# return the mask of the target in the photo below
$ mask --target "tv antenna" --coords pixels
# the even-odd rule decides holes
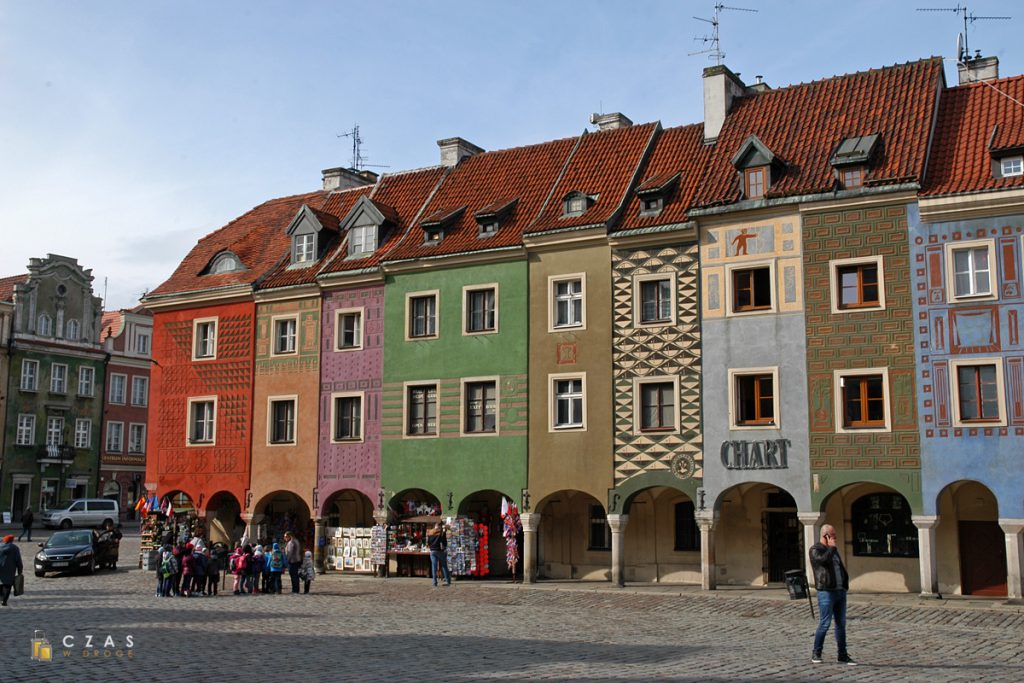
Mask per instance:
[[[957,62],[962,64],[972,59],[968,42],[968,29],[970,25],[979,20],[1009,20],[1013,18],[1009,16],[981,16],[970,12],[967,5],[958,3],[955,7],[937,8],[916,8],[920,12],[950,12],[962,15],[964,25],[963,34],[958,34],[957,45]],[[974,58],[980,57],[980,52]]]
[[[365,157],[362,156],[361,149],[363,141],[360,135],[360,127],[356,123],[351,130],[337,135],[338,138],[351,138],[352,144],[352,155],[350,168],[357,171],[370,167],[389,168],[385,165],[365,164]]]
[[[746,8],[727,6],[720,3],[714,5],[714,13],[713,18],[709,19],[695,16],[693,18],[712,25],[712,32],[711,36],[705,35],[701,37],[694,37],[694,41],[699,41],[706,45],[710,42],[710,47],[699,51],[688,53],[688,56],[693,56],[701,54],[707,54],[709,59],[714,59],[717,65],[721,65],[722,61],[726,55],[721,49],[720,42],[719,28],[720,24],[720,15],[723,10],[751,12],[755,14],[759,10]]]

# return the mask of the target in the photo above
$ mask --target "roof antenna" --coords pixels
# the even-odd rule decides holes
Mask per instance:
[[[746,8],[727,6],[719,3],[714,6],[715,13],[712,19],[703,18],[694,16],[693,18],[712,25],[712,36],[705,35],[701,37],[694,37],[694,41],[701,41],[704,45],[711,43],[710,47],[699,51],[687,53],[689,57],[701,54],[708,54],[708,58],[716,60],[716,65],[721,65],[722,61],[726,55],[721,49],[719,32],[720,16],[722,10],[740,11],[755,13],[759,10]]]
[[[935,8],[916,8],[920,12],[953,12],[962,16],[964,24],[963,34],[958,34],[956,63],[965,64],[972,59],[980,58],[980,50],[975,57],[971,56],[968,40],[968,27],[976,21],[981,20],[1011,20],[1011,16],[980,16],[970,12],[967,5],[958,3],[955,7]]]
[[[360,171],[366,168],[371,167],[387,168],[390,166],[371,164],[365,164],[365,158],[361,153],[362,140],[360,136],[360,127],[356,123],[351,130],[337,135],[338,138],[351,138],[352,142],[352,155],[350,168],[356,171]]]

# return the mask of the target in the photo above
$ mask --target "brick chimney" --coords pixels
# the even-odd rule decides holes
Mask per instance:
[[[600,131],[629,127],[634,123],[623,114],[618,112],[604,114],[593,113],[590,117],[590,124],[598,126]]]
[[[734,99],[742,95],[746,88],[744,84],[736,74],[723,65],[719,65],[705,68],[703,72],[704,112],[704,142],[712,142],[718,137]]]
[[[373,184],[376,180],[376,174],[368,171],[357,171],[353,169],[338,167],[339,168],[324,169],[322,172],[323,186],[323,191],[342,190]]]
[[[999,75],[998,70],[998,57],[994,56],[986,57],[981,57],[979,52],[973,59],[968,57],[962,62],[958,62],[957,66],[959,81],[959,85],[964,85],[977,82],[993,80],[998,79]]]
[[[483,149],[460,137],[459,136],[436,141],[440,149],[440,165],[445,166],[452,167],[457,165],[462,159],[483,152]]]

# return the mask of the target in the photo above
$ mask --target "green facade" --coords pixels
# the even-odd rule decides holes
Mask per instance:
[[[424,489],[438,498],[446,514],[475,492],[494,489],[516,500],[527,483],[527,358],[528,274],[526,260],[389,275],[385,286],[384,389],[382,404],[382,485],[389,497],[408,489]],[[463,385],[468,378],[494,379],[497,389],[496,434],[461,435],[464,417]],[[408,386],[417,382],[437,382],[437,436],[409,436],[404,409]],[[466,335],[463,328],[464,288],[493,285],[496,290],[497,329],[494,333]],[[419,292],[437,292],[437,337],[428,339],[407,339],[407,294]]]

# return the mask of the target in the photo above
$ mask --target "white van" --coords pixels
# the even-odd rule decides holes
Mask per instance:
[[[117,501],[108,499],[74,499],[64,508],[46,510],[41,515],[41,521],[45,527],[66,529],[74,527],[95,528],[103,527],[109,522],[117,524],[119,520],[119,510]]]

